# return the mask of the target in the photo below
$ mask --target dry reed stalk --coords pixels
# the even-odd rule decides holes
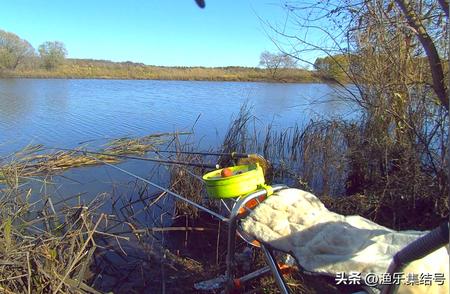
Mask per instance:
[[[71,168],[97,165],[101,163],[93,158],[94,157],[104,162],[111,163],[116,163],[120,162],[120,158],[112,156],[102,155],[84,155],[81,148],[75,149],[78,151],[57,151],[50,153],[41,153],[46,149],[41,145],[30,146],[12,156],[8,156],[9,161],[4,160],[0,162],[0,184],[5,182],[9,179],[17,179],[16,174],[18,170],[21,178],[29,178],[53,174]],[[122,138],[113,140],[105,145],[107,147],[98,152],[105,153],[113,155],[142,155],[149,151],[156,151],[159,146],[173,140],[173,136],[184,135],[189,133],[164,133],[148,135],[143,137],[135,138]]]
[[[96,247],[94,239],[101,233],[98,229],[100,224],[104,222],[103,216],[96,217],[96,211],[101,200],[97,198],[85,206],[71,207],[55,210],[50,201],[43,201],[30,202],[31,191],[18,184],[18,179],[8,179],[7,184],[0,187],[0,245],[0,291],[7,293],[99,293],[89,285],[89,269]],[[20,178],[20,171],[16,171],[15,173]],[[116,237],[109,233],[108,237]]]

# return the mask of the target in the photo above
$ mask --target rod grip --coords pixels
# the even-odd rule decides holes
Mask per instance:
[[[444,221],[441,225],[422,237],[409,244],[404,248],[397,253],[394,257],[394,261],[398,267],[402,267],[409,263],[413,261],[424,257],[432,252],[449,243],[449,223]]]
[[[249,156],[249,154],[243,153],[232,152],[231,155],[232,158],[248,158]]]

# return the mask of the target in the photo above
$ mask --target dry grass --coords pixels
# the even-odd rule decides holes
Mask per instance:
[[[172,166],[170,170],[170,180],[172,191],[185,197],[197,203],[200,203],[204,205],[209,206],[205,198],[203,183],[201,176],[206,170],[198,167],[192,168],[187,168],[183,166]],[[175,206],[176,208],[175,215],[186,215],[190,218],[197,218],[199,214],[199,209],[181,201],[176,201]],[[199,155],[177,154],[176,160],[187,162],[200,162],[202,159]]]
[[[98,154],[84,154],[80,151],[84,150],[80,147],[74,151],[61,150],[48,153],[44,153],[46,149],[40,144],[35,146],[29,146],[12,156],[7,160],[0,161],[0,183],[6,182],[10,179],[21,178],[29,178],[47,175],[51,175],[70,168],[90,166],[101,164],[99,160],[109,163],[118,163],[121,159],[117,157]],[[163,133],[161,134],[154,134],[137,138],[122,138],[113,140],[105,145],[107,147],[97,152],[101,153],[105,153],[113,155],[142,155],[151,150],[157,150],[157,147],[173,139],[173,136],[186,134],[184,133]]]
[[[204,67],[174,67],[154,66],[128,62],[116,62],[97,60],[68,59],[60,66],[54,70],[50,71],[37,66],[25,68],[19,68],[14,71],[4,71],[0,73],[4,77],[54,78],[81,78],[114,79],[137,79],[160,80],[184,80],[191,81],[195,80],[208,81],[247,81],[292,82],[317,82],[321,79],[316,76],[314,72],[302,69],[280,69],[276,79],[273,78],[270,70],[261,68],[232,66],[228,67],[216,67],[212,68]]]
[[[221,152],[259,152],[273,163],[273,174],[270,179],[276,183],[285,183],[291,186],[311,191],[319,196],[328,208],[339,213],[347,215],[358,214],[373,220],[380,224],[396,229],[432,229],[448,216],[447,189],[440,182],[441,176],[437,177],[427,166],[428,162],[419,160],[424,157],[421,149],[406,148],[408,142],[402,141],[400,147],[397,141],[384,137],[385,133],[377,130],[383,126],[373,125],[371,121],[363,117],[361,121],[325,120],[310,123],[303,127],[296,126],[287,130],[274,130],[269,127],[264,133],[256,129],[253,124],[254,119],[248,106],[244,105],[240,113],[231,124],[224,140]],[[287,279],[295,293],[335,293],[340,290],[336,289],[334,282],[320,277],[306,275],[300,272],[295,272]],[[273,279],[269,276],[251,283],[246,289],[251,293],[276,293],[277,289]],[[230,165],[235,164],[228,156],[219,159],[220,165]],[[188,181],[179,183],[178,191],[185,191],[185,186],[192,183]],[[202,196],[195,190],[197,200]],[[214,244],[210,244],[210,251],[214,250]],[[226,238],[222,231],[219,238]],[[448,129],[443,129],[445,136]],[[253,263],[258,264],[258,258]]]
[[[275,130],[269,126],[265,131],[257,130],[252,122],[256,119],[251,115],[251,108],[244,105],[238,117],[233,121],[225,138],[223,148],[224,152],[257,152],[261,154],[273,164],[272,182],[280,183],[310,191],[323,198],[332,210],[345,214],[359,214],[383,225],[396,229],[430,229],[439,225],[449,214],[447,174],[444,168],[447,164],[447,149],[440,141],[430,146],[423,146],[421,141],[411,134],[397,138],[396,134],[385,133],[388,126],[374,122],[376,117],[362,117],[360,121],[330,120],[311,121],[304,126],[295,126],[289,129]],[[442,142],[448,138],[448,126],[439,123]],[[435,119],[442,122],[446,119],[446,115],[438,112]],[[233,164],[226,157],[222,163]]]
[[[108,194],[102,193],[86,204],[73,205],[71,196],[55,203],[52,196],[47,193],[46,185],[51,182],[54,175],[69,168],[99,164],[95,160],[76,152],[68,151],[60,151],[44,154],[42,145],[29,147],[3,159],[0,169],[2,177],[0,185],[0,293],[99,293],[99,278],[106,269],[97,267],[97,260],[113,254],[124,254],[123,249],[120,243],[137,242],[148,240],[145,236],[161,234],[167,229],[162,225],[154,230],[148,229],[148,224],[140,223],[136,221],[140,213],[150,213],[155,206],[164,207],[166,198],[161,193],[149,195],[147,186],[139,185],[140,192],[138,201],[119,202],[116,198],[112,204],[118,209],[112,215],[102,214],[104,203],[111,205]],[[141,155],[150,150],[156,150],[159,145],[164,144],[173,139],[174,134],[156,134],[138,138],[123,138],[111,141],[102,151],[119,155],[137,154]],[[164,261],[179,265],[172,267],[180,269],[184,267],[199,267],[195,262],[167,254]],[[162,261],[160,252],[154,248],[143,247],[143,251],[155,261]],[[117,158],[99,155],[98,158],[106,162],[118,162]],[[120,281],[125,273],[121,271],[114,271],[112,278]],[[32,179],[44,184],[37,188],[26,181]],[[146,205],[140,211],[134,208],[143,203]],[[161,267],[161,263],[157,263],[157,271]],[[126,228],[128,233],[119,233]],[[156,263],[151,263],[153,271]],[[161,215],[154,216],[157,220]]]
[[[32,190],[21,185],[17,179],[8,179],[7,185],[3,185],[0,192],[0,293],[56,293],[60,291],[64,293],[98,293],[95,289],[91,288],[87,281],[90,275],[89,266],[96,247],[95,237],[100,233],[100,226],[105,220],[105,216],[97,214],[99,207],[103,201],[101,196],[86,205],[78,206],[65,206],[56,211],[50,198],[43,196],[39,200],[32,202]],[[20,175],[20,171],[16,171],[16,175]]]

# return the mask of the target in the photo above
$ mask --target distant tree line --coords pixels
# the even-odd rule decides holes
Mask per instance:
[[[56,41],[47,41],[40,45],[37,52],[29,42],[13,33],[2,30],[0,30],[0,70],[7,70],[14,71],[21,67],[42,67],[48,70],[53,70],[63,63],[67,55],[67,50],[62,42]]]
[[[45,42],[36,49],[26,40],[13,33],[0,30],[0,77],[9,77],[46,78],[98,78],[107,79],[111,78],[128,79],[188,80],[242,81],[312,82],[320,81],[313,72],[297,67],[297,60],[288,54],[280,53],[271,53],[266,51],[261,53],[259,67],[243,67],[237,66],[215,67],[192,67],[178,66],[174,67],[146,65],[142,63],[136,63],[128,61],[122,62],[114,62],[106,60],[74,59],[66,59],[67,53],[64,43],[57,41]]]

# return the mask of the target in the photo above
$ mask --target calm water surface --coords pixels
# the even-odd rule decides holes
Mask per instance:
[[[194,132],[201,148],[213,148],[221,143],[233,115],[237,114],[242,104],[246,101],[253,107],[253,113],[258,119],[258,128],[265,128],[269,122],[277,128],[289,127],[296,123],[302,123],[320,115],[345,114],[346,107],[335,100],[335,88],[324,84],[289,84],[234,82],[173,81],[101,80],[50,80],[28,79],[0,79],[0,156],[16,151],[30,143],[48,146],[73,148],[86,141],[91,141],[91,146],[100,145],[109,139],[127,136],[140,136],[153,133],[190,130],[196,121]],[[66,198],[77,193],[84,193],[85,199],[89,199],[100,192],[107,191],[133,198],[134,192],[128,188],[120,189],[121,185],[127,186],[132,179],[105,166],[88,168],[72,169],[65,173],[66,178],[56,180],[56,185],[52,186],[54,197]],[[152,167],[147,163],[127,161],[121,164],[122,167],[142,176],[148,176]],[[164,180],[166,171],[162,170],[159,177]]]
[[[24,79],[6,79],[0,81],[0,154],[17,150],[30,143],[40,143],[48,146],[73,147],[85,141],[106,139],[124,136],[138,136],[156,132],[162,132],[190,130],[199,115],[199,120],[195,128],[196,137],[201,138],[204,145],[214,146],[221,140],[233,114],[237,114],[241,105],[246,101],[254,107],[253,112],[261,122],[261,129],[271,120],[275,125],[286,127],[307,120],[316,115],[343,112],[342,104],[334,102],[334,88],[324,84],[288,84],[233,82],[173,81],[97,80],[46,80]],[[308,103],[315,100],[327,102],[312,106]]]

